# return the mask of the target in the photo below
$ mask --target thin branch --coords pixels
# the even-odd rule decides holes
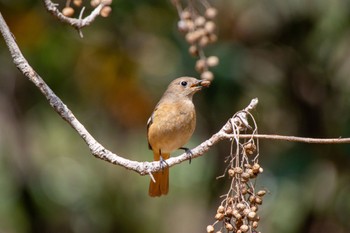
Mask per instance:
[[[73,18],[67,17],[60,12],[57,7],[59,5],[54,3],[50,0],[44,0],[45,8],[54,16],[62,22],[70,25],[76,29],[77,29],[81,37],[83,37],[81,31],[82,28],[90,25],[99,15],[101,10],[105,5],[103,1],[87,16],[84,18],[82,18],[83,9],[81,12],[81,15],[77,18]]]
[[[261,139],[276,140],[293,142],[297,142],[313,144],[345,144],[350,143],[350,138],[340,138],[342,137],[336,138],[311,138],[301,137],[291,136],[277,135],[257,134],[243,134],[239,135],[239,138],[252,138]],[[235,135],[231,135],[232,137]]]

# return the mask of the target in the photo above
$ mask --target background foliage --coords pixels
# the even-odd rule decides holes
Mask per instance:
[[[149,179],[96,159],[90,155],[84,143],[71,128],[54,113],[35,87],[21,76],[12,63],[5,43],[0,42],[0,232],[204,232],[206,225],[212,223],[220,195],[224,193],[229,183],[226,179],[215,180],[224,170],[224,158],[229,154],[229,142],[223,142],[190,165],[184,163],[171,169],[171,183],[169,196],[153,199],[147,196]],[[345,0],[326,1],[270,0],[216,0],[213,5],[220,11],[217,20],[219,41],[206,50],[208,54],[220,57],[220,65],[213,70],[216,77],[211,87],[195,96],[198,118],[196,132],[188,146],[194,146],[218,130],[234,112],[246,106],[254,96],[261,101],[255,114],[260,132],[311,137],[345,137],[350,135],[350,78],[350,2]],[[146,121],[170,80],[185,75],[198,77],[193,68],[195,61],[187,52],[188,46],[176,29],[177,13],[168,0],[121,0],[112,2],[113,13],[106,19],[99,18],[92,26],[83,29],[85,38],[81,40],[75,30],[59,23],[45,11],[42,1],[18,1],[0,0],[0,8],[27,60],[72,110],[90,132],[108,148],[122,156],[141,161],[152,159],[152,153],[147,149]],[[350,145],[310,145],[285,142],[261,141],[261,163],[265,169],[257,185],[270,190],[261,209],[260,231],[265,232],[294,233],[350,232],[350,198]]]

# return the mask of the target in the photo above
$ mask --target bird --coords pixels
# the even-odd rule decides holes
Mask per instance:
[[[196,123],[196,114],[194,105],[192,99],[193,95],[204,87],[208,87],[211,81],[201,80],[191,77],[181,77],[172,81],[156,106],[147,123],[147,136],[149,149],[153,151],[154,161],[160,161],[161,171],[152,174],[154,179],[151,179],[148,194],[152,197],[157,197],[167,194],[169,189],[169,168],[166,163],[165,160],[169,158],[171,153],[178,149],[184,149],[188,154],[192,155],[191,151],[187,148],[183,147],[190,139],[194,131]]]

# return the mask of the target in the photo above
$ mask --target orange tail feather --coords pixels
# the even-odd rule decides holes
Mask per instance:
[[[153,172],[153,176],[155,180],[155,182],[151,179],[149,187],[149,196],[154,197],[155,197],[168,194],[169,186],[169,168],[167,167],[165,167],[162,171],[154,173]],[[155,161],[159,161],[160,156],[158,154],[154,154],[154,159]],[[164,159],[167,159],[171,156],[168,154],[164,154],[166,155],[162,155],[163,160]]]

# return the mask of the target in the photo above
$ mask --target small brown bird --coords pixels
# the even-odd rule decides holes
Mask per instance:
[[[162,162],[170,157],[170,153],[178,149],[183,149],[190,153],[190,151],[182,146],[188,142],[194,131],[196,123],[196,117],[195,108],[192,99],[193,95],[204,87],[209,86],[210,82],[208,81],[204,81],[189,77],[182,77],[176,79],[170,83],[167,89],[156,106],[147,124],[147,135],[149,147],[153,151],[154,157],[154,161],[158,161]],[[149,195],[152,197],[164,195],[168,194],[169,184],[169,168],[163,164],[164,167],[162,171],[153,174],[155,182],[151,181],[149,187]]]

